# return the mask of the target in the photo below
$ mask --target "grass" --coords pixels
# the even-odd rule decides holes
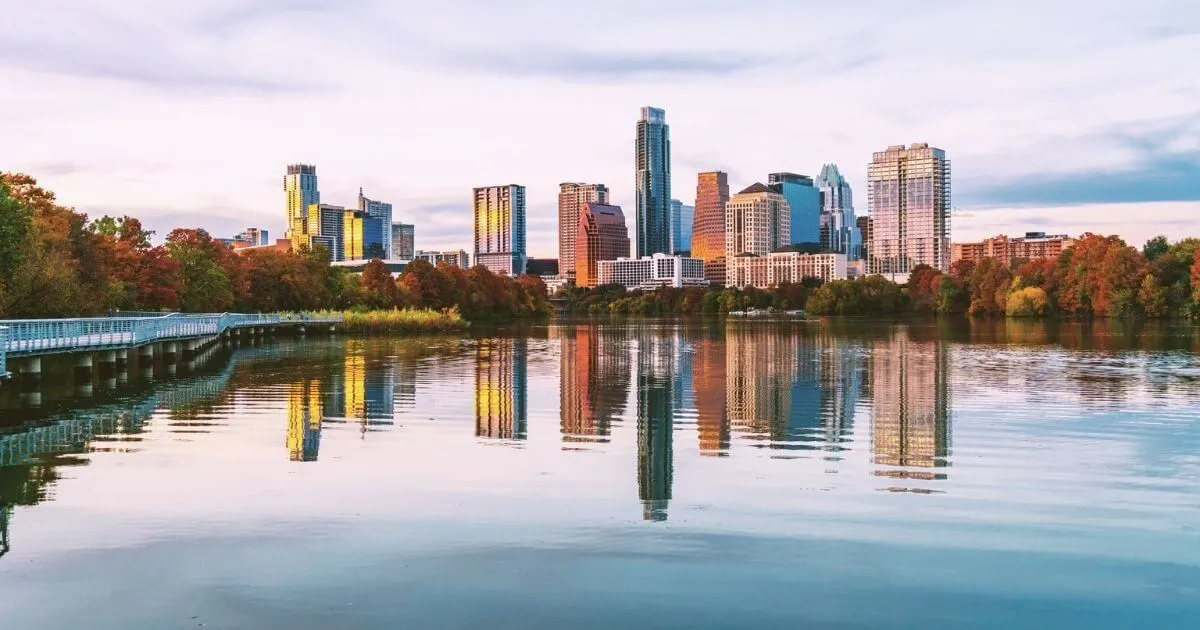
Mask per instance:
[[[341,314],[345,319],[340,327],[345,333],[429,333],[456,332],[466,330],[470,324],[460,314],[457,309],[448,309],[444,311],[429,309],[393,309],[389,310],[355,311],[324,311],[312,314],[317,315],[326,315]]]

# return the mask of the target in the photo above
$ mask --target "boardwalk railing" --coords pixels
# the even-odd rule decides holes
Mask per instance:
[[[5,355],[24,355],[131,347],[149,343],[219,335],[230,329],[308,322],[334,323],[341,320],[340,315],[319,319],[309,315],[223,314],[173,314],[148,317],[139,316],[42,320],[12,320],[0,321],[0,374],[5,374]]]
[[[8,336],[8,328],[4,326],[0,326],[0,380],[7,378],[8,374],[6,364],[6,360]]]

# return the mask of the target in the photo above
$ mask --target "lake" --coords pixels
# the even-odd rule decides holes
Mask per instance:
[[[5,628],[808,628],[1176,628],[1194,625],[1200,612],[1200,335],[1189,325],[1136,328],[1095,324],[603,319],[475,330],[471,335],[423,338],[324,338],[274,340],[220,350],[205,364],[166,374],[166,365],[136,366],[127,380],[78,390],[49,368],[40,395],[0,386],[0,618]]]

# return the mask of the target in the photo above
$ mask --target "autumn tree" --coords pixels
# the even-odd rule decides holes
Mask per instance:
[[[186,312],[223,312],[233,304],[235,299],[233,282],[221,264],[225,248],[221,243],[214,241],[204,229],[180,229],[172,230],[167,239],[167,249],[171,257],[180,267],[181,279],[179,297],[180,307]]]
[[[368,306],[375,308],[391,308],[397,305],[398,292],[396,282],[386,264],[379,259],[372,259],[367,263],[361,276],[361,282],[366,298],[369,302]]]

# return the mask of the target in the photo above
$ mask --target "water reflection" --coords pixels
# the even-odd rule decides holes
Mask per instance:
[[[475,416],[476,436],[500,440],[524,440],[527,436],[527,341],[522,338],[481,339],[477,344],[475,370]]]
[[[875,471],[875,475],[902,479],[945,480],[946,473],[929,469],[941,469],[948,465],[950,434],[949,373],[950,353],[948,345],[939,341],[919,342],[902,335],[894,335],[891,339],[875,342],[871,350],[872,400],[872,447],[875,463],[882,467]]]
[[[638,337],[635,349],[637,393],[637,440],[638,494],[643,506],[643,515],[646,520],[663,521],[667,519],[667,508],[672,495],[674,411],[675,384],[679,381],[677,371],[680,346],[678,336],[653,334],[653,329],[645,329],[644,334]]]

